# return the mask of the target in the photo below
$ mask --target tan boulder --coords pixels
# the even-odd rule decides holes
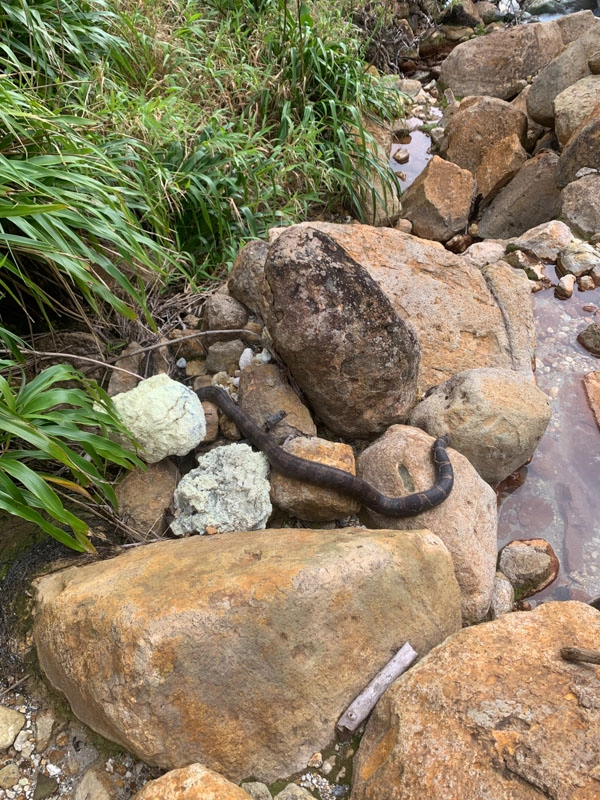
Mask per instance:
[[[519,250],[532,254],[543,261],[556,262],[560,251],[573,241],[573,234],[565,223],[558,220],[553,220],[525,231],[521,236],[513,238],[508,242],[507,252]]]
[[[313,227],[293,226],[282,232],[270,249],[265,266],[265,279],[263,284],[264,318],[277,352],[310,402],[315,415],[335,433],[364,439],[404,418],[415,402],[420,351],[417,337],[411,326],[398,315],[389,299],[365,269],[324,232]]]
[[[268,783],[304,768],[310,757],[333,741],[335,723],[346,707],[407,640],[422,655],[460,627],[460,596],[449,553],[441,541],[427,530],[401,534],[396,531],[272,529],[165,541],[137,548],[113,559],[49,575],[37,583],[38,606],[34,637],[41,666],[53,685],[65,694],[75,714],[97,732],[127,748],[146,762],[172,770],[197,761],[237,782],[250,776]]]
[[[317,430],[309,411],[286,380],[280,368],[275,364],[250,365],[241,371],[238,393],[238,404],[260,427],[268,425],[269,435],[281,445],[291,436],[295,437],[301,435],[316,436]],[[284,412],[283,416],[278,412]]]
[[[471,266],[466,259],[449,252],[439,244],[391,229],[315,222],[309,225],[328,234],[356,261],[362,264],[390,300],[399,315],[417,331],[422,356],[419,371],[419,388],[422,392],[461,371],[472,368],[490,366],[517,370],[531,376],[534,330],[530,289],[526,277],[505,265],[491,265],[484,270]]]
[[[475,174],[485,157],[489,149],[508,137],[516,137],[522,148],[526,145],[527,119],[525,114],[507,102],[494,97],[475,97],[464,98],[457,112],[452,115],[446,127],[447,146],[442,154],[451,161]],[[478,191],[482,190],[478,180]]]
[[[583,380],[587,398],[595,420],[600,429],[600,371],[594,371],[584,375]]]
[[[527,154],[517,135],[512,134],[492,144],[482,158],[481,162],[477,168],[475,174],[477,189],[477,194],[481,196],[483,205],[489,203],[504,186],[508,184],[527,160]]]
[[[236,257],[232,270],[227,283],[230,294],[252,311],[262,316],[260,303],[261,299],[261,289],[264,273],[264,265],[269,247],[266,241],[260,240],[252,240],[243,246]]]
[[[486,368],[465,371],[454,376],[433,389],[414,409],[409,419],[411,425],[423,428],[432,436],[449,435],[452,447],[466,456],[484,480],[492,484],[499,483],[530,460],[550,420],[551,406],[547,396],[528,378],[511,370]]]
[[[514,177],[495,197],[483,213],[479,222],[479,234],[484,238],[508,238],[521,235],[526,230],[555,218],[558,214],[559,197],[560,193],[555,183],[555,175],[558,155],[551,151],[542,151],[524,164]]]
[[[432,157],[425,168],[403,195],[403,214],[412,224],[414,234],[422,238],[445,242],[466,229],[474,196],[475,182],[471,172],[437,156]]]
[[[464,624],[472,624],[484,618],[491,602],[497,555],[497,505],[495,493],[480,477],[465,457],[451,448],[450,457],[455,475],[454,486],[448,498],[440,505],[415,517],[393,519],[364,508],[362,513],[370,528],[392,528],[405,531],[425,526],[440,537],[452,555],[456,575],[462,594],[462,614]],[[418,428],[397,425],[392,427],[358,457],[357,466],[359,476],[373,485],[384,494],[395,497],[425,490],[434,483],[434,470],[431,457],[433,438]]]
[[[565,145],[575,130],[594,110],[600,103],[600,75],[590,75],[581,79],[558,94],[554,99],[555,129],[560,145]]]
[[[588,60],[594,51],[598,49],[598,39],[600,35],[600,20],[592,15],[587,29],[583,34],[570,43],[562,53],[548,63],[534,78],[527,96],[527,108],[529,116],[542,125],[553,127],[555,118],[554,111],[554,100],[562,91],[590,73]]]
[[[192,764],[185,767],[168,772],[159,778],[149,782],[138,792],[134,796],[131,800],[251,800],[251,795],[219,774],[199,764]]]
[[[507,614],[494,621],[463,630],[434,650],[384,693],[369,721],[355,761],[351,800],[413,800],[418,797],[445,800],[488,798],[495,800],[597,800],[600,756],[600,666],[568,663],[560,657],[560,648],[570,646],[597,649],[600,638],[600,616],[594,608],[578,602],[549,602],[530,612]]]
[[[529,24],[496,31],[489,35],[476,37],[458,45],[442,63],[440,81],[458,96],[481,95],[509,99],[515,96],[529,77],[536,74],[565,48],[559,26],[553,22],[545,24]]]
[[[271,501],[280,508],[303,520],[316,521],[328,521],[342,518],[358,512],[360,508],[360,503],[347,495],[325,488],[289,478],[276,472],[271,473]],[[353,450],[349,445],[313,437],[297,437],[284,444],[283,449],[296,456],[337,468],[355,475],[356,468]]]

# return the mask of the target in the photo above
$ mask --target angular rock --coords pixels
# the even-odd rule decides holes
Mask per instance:
[[[147,470],[135,469],[125,475],[116,488],[119,513],[128,527],[133,529],[144,539],[152,539],[163,535],[168,527],[165,518],[165,514],[170,505],[179,477],[179,472],[175,464],[167,458],[160,462],[148,465]]]
[[[568,274],[560,278],[554,292],[555,296],[560,299],[568,299],[572,297],[576,280],[575,276]]]
[[[116,395],[112,399],[121,420],[131,432],[140,447],[140,456],[148,463],[155,463],[170,455],[184,456],[202,441],[205,434],[205,422],[201,404],[196,394],[189,388],[162,373],[142,381],[131,391]]]
[[[464,259],[448,252],[442,246],[398,231],[361,225],[350,226],[327,223],[309,223],[336,240],[354,260],[363,265],[391,301],[398,314],[417,330],[423,353],[419,373],[419,389],[423,391],[458,372],[474,367],[491,366],[517,370],[531,376],[534,330],[530,288],[526,278],[505,265],[493,265],[484,271],[470,266]]]
[[[371,528],[392,528],[403,531],[426,527],[440,537],[452,555],[456,576],[461,590],[463,624],[474,624],[485,617],[491,601],[497,554],[497,506],[495,493],[479,476],[463,455],[450,449],[450,455],[455,475],[454,487],[448,498],[440,505],[415,517],[392,519],[365,508],[362,513]],[[431,456],[432,438],[419,429],[398,425],[391,428],[359,456],[357,464],[358,475],[388,496],[397,497],[427,489],[434,483],[434,472]]]
[[[213,344],[208,348],[206,360],[206,371],[213,374],[221,372],[225,372],[233,374],[238,367],[240,358],[246,347],[243,341],[239,339],[235,339],[228,341],[220,341]]]
[[[600,75],[588,75],[567,88],[554,98],[555,128],[560,145],[565,145],[575,130],[584,120],[600,103]]]
[[[269,434],[277,443],[282,444],[290,437],[305,436],[316,436],[317,430],[309,411],[289,384],[278,366],[271,364],[249,366],[242,370],[238,390],[238,404],[261,427],[268,425]],[[285,412],[282,417],[279,412]]]
[[[85,773],[82,778],[76,786],[73,793],[73,800],[113,800],[116,788],[112,783],[105,769],[99,766],[91,766]]]
[[[252,240],[243,246],[236,258],[227,284],[231,295],[256,314],[262,317],[261,308],[261,290],[264,274],[264,265],[269,249],[268,243],[262,240]]]
[[[528,152],[532,152],[536,144],[548,129],[533,120],[527,113],[527,97],[530,87],[529,83],[511,102],[511,106],[517,110],[525,114],[527,118],[527,131],[525,148]]]
[[[274,504],[303,520],[316,521],[327,521],[344,518],[359,511],[360,503],[352,498],[335,491],[292,479],[274,472],[271,478],[271,497]],[[338,468],[355,475],[356,471],[353,451],[349,445],[329,441],[315,437],[297,437],[284,444],[283,449],[296,456]]]
[[[580,170],[584,168],[600,169],[600,105],[595,108],[573,132],[561,155],[557,166],[556,177],[556,183],[561,188],[574,181],[578,178]]]
[[[594,417],[599,428],[600,428],[600,371],[596,371],[585,374],[583,377],[584,386],[589,404]]]
[[[574,13],[570,13],[559,17],[555,20],[560,30],[564,44],[568,45],[589,31],[590,27],[597,24],[597,19],[592,11],[585,9],[580,11],[576,11],[577,3],[570,7],[573,9]],[[569,10],[564,7],[563,10]]]
[[[415,399],[420,351],[417,337],[411,326],[401,319],[384,293],[363,267],[349,256],[340,245],[320,230],[310,227],[293,226],[282,233],[272,246],[265,266],[264,299],[264,317],[275,346],[295,380],[306,395],[316,415],[334,432],[353,437],[367,437],[404,418]]]
[[[236,443],[213,449],[198,459],[198,467],[190,471],[181,479],[173,496],[176,517],[171,524],[171,530],[176,537],[195,533],[216,532],[223,533],[242,529],[249,530],[264,529],[272,510],[269,498],[269,465],[265,455],[254,451],[248,445]]]
[[[445,242],[457,233],[464,231],[467,227],[475,189],[475,182],[471,172],[437,156],[433,156],[425,168],[403,195],[403,213],[412,223],[414,234],[422,238]]]
[[[447,146],[442,154],[451,161],[476,175],[478,169],[490,148],[508,137],[516,137],[522,149],[526,144],[527,118],[525,114],[507,102],[493,97],[467,97],[462,101],[458,110],[450,119],[446,127]]]
[[[360,208],[364,221],[368,224],[379,226],[393,225],[402,214],[402,205],[395,187],[392,181],[390,186],[385,185],[378,171],[373,170],[369,176],[368,189],[357,185],[357,192],[360,198]],[[393,140],[391,127],[364,115],[362,120],[363,126],[368,135],[372,138],[372,142],[367,142],[367,149],[370,155],[381,163],[388,164]],[[390,179],[393,177],[390,170]]]
[[[571,228],[585,238],[591,237],[600,231],[600,174],[585,176],[568,184],[560,193],[560,215]]]
[[[507,614],[494,621],[465,629],[437,648],[385,692],[369,721],[355,761],[352,800],[370,800],[393,796],[395,800],[412,800],[417,797],[456,800],[471,798],[491,798],[498,800],[538,800],[542,797],[589,800],[597,796],[600,741],[596,735],[600,721],[600,686],[596,668],[567,663],[559,655],[565,645],[597,649],[600,638],[600,614],[588,605],[574,602],[548,602],[531,612]]]
[[[221,775],[200,764],[196,763],[166,773],[159,778],[148,782],[140,791],[135,794],[132,800],[251,800],[251,796],[241,788],[228,780]]]
[[[587,350],[597,357],[600,357],[600,324],[592,323],[583,330],[577,335],[577,341]]]
[[[14,762],[10,762],[0,769],[0,789],[10,789],[18,783],[20,776],[19,768]]]
[[[525,163],[511,181],[496,196],[482,214],[479,224],[480,235],[484,238],[508,238],[520,235],[529,229],[540,224],[551,220],[557,216],[559,201],[559,191],[555,183],[555,174],[558,157],[554,152],[543,151]]]
[[[486,152],[475,173],[477,188],[477,194],[481,195],[483,204],[489,203],[504,186],[508,184],[527,160],[527,154],[518,137],[513,134],[493,143]]]
[[[529,24],[493,32],[487,36],[476,37],[458,45],[442,63],[440,81],[458,96],[485,95],[507,100],[518,94],[524,81],[551,62],[565,48],[558,24],[552,22],[545,24]]]
[[[498,566],[501,571],[511,583],[515,590],[515,596],[519,600],[535,595],[551,584],[559,576],[559,561],[550,544],[545,539],[528,539],[509,542],[500,552]]]
[[[272,796],[267,786],[263,783],[256,781],[252,781],[250,782],[245,782],[241,784],[241,788],[245,790],[254,800],[271,800]]]
[[[483,479],[492,484],[499,483],[530,460],[550,420],[551,410],[549,399],[531,380],[514,371],[485,368],[465,371],[435,387],[415,408],[410,416],[410,424],[422,428],[435,437],[448,434],[453,448],[467,457]]]
[[[600,20],[592,16],[587,30],[570,44],[534,78],[527,96],[527,105],[528,115],[540,124],[550,127],[554,126],[554,100],[563,91],[590,73],[588,59],[597,46],[598,39],[600,32]]]
[[[137,548],[117,558],[48,575],[37,584],[38,609],[34,635],[41,666],[55,687],[65,693],[75,713],[98,733],[121,744],[147,762],[172,770],[197,761],[237,782],[249,776],[267,783],[303,768],[310,757],[333,741],[335,722],[350,703],[406,640],[422,655],[460,627],[460,596],[450,556],[440,540],[428,531],[272,530],[165,541]]]
[[[5,750],[12,746],[17,736],[25,724],[26,720],[24,714],[10,708],[4,706],[0,706],[0,750]]]
[[[573,234],[566,224],[557,220],[553,220],[530,229],[526,231],[521,235],[510,240],[507,246],[507,252],[518,250],[533,254],[543,261],[556,262],[559,252],[570,244],[573,239]]]
[[[492,239],[473,243],[462,255],[464,261],[473,267],[481,268],[489,264],[493,264],[503,259],[505,252],[505,244],[503,240],[493,241]]]

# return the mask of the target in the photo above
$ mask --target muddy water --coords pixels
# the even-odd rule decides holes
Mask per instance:
[[[600,369],[600,361],[576,343],[577,334],[600,316],[594,312],[600,304],[600,290],[577,292],[567,301],[556,300],[552,288],[533,295],[537,326],[536,375],[538,386],[551,397],[553,413],[549,426],[529,465],[521,470],[522,485],[515,481],[502,493],[499,517],[499,546],[512,539],[542,537],[551,542],[561,563],[561,574],[555,584],[534,599],[571,599],[589,600],[600,596],[600,433],[587,402],[582,380],[584,373]]]

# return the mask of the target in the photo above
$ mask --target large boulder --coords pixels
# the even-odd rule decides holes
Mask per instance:
[[[471,207],[474,199],[475,181],[471,172],[437,156],[432,157],[425,168],[403,195],[404,216],[411,221],[413,234],[422,238],[445,242],[458,233],[464,232],[468,225]]]
[[[476,37],[456,46],[441,65],[440,81],[458,96],[485,95],[506,100],[516,96],[530,77],[547,65],[565,48],[559,25],[553,22],[545,24],[530,24],[497,31],[485,36]]]
[[[559,187],[564,187],[569,183],[577,179],[579,170],[586,168],[600,170],[600,103],[572,133],[558,161],[556,173],[556,182]]]
[[[53,685],[65,694],[75,714],[98,733],[122,745],[148,763],[171,769],[198,762],[236,782],[251,776],[268,783],[303,768],[311,756],[334,740],[335,723],[347,706],[407,640],[422,656],[461,626],[460,595],[450,555],[440,539],[428,531],[400,532],[393,531],[272,529],[264,532],[250,532],[166,541],[137,548],[117,558],[48,575],[37,583],[38,609],[33,633],[41,666]]]
[[[492,97],[468,97],[462,101],[459,108],[451,117],[446,127],[447,144],[442,153],[449,160],[470,171],[477,177],[478,191],[481,191],[478,169],[490,149],[509,137],[515,137],[524,153],[527,137],[527,118],[525,114],[505,101]]]
[[[560,192],[555,183],[555,175],[558,155],[551,151],[543,151],[524,164],[515,176],[496,196],[482,214],[479,224],[479,233],[484,238],[510,238],[521,234],[531,228],[557,217]]]
[[[585,77],[568,87],[555,97],[554,101],[555,123],[556,134],[560,144],[565,145],[575,130],[600,104],[600,75],[590,75]]]
[[[381,698],[368,724],[354,764],[352,800],[435,798],[439,800],[465,800],[469,798],[492,798],[498,800],[537,800],[541,798],[591,800],[598,797],[600,750],[600,683],[596,666],[564,662],[559,653],[565,645],[596,649],[600,640],[600,614],[590,606],[577,602],[545,603],[532,612],[507,614],[494,621],[465,629],[442,644],[394,684]]]
[[[276,350],[309,400],[316,415],[334,432],[355,437],[368,437],[403,419],[415,402],[420,351],[417,337],[412,327],[398,315],[389,299],[365,269],[326,233],[311,227],[294,226],[284,230],[272,246],[265,264],[265,279],[263,285],[264,317]]]
[[[550,420],[551,408],[547,396],[526,377],[514,371],[487,368],[470,370],[458,374],[436,387],[416,406],[410,417],[410,424],[423,428],[432,436],[449,435],[453,448],[466,456],[485,481],[497,484],[530,460]]]
[[[582,236],[588,238],[600,232],[600,174],[591,174],[569,183],[561,192],[560,201],[560,215],[571,228]]]
[[[450,449],[450,458],[455,474],[454,486],[448,498],[440,505],[415,517],[393,519],[364,508],[363,517],[371,528],[417,529],[424,526],[440,537],[452,555],[457,579],[461,590],[463,623],[468,625],[478,622],[486,615],[491,601],[497,556],[497,505],[495,493],[480,477],[465,457]],[[431,457],[432,438],[419,429],[400,425],[392,427],[360,455],[357,464],[358,474],[384,494],[394,497],[425,490],[434,483],[434,470]]]
[[[310,226],[327,233],[357,262],[363,266],[390,300],[397,313],[417,331],[422,356],[419,372],[419,387],[422,392],[457,373],[470,368],[490,366],[517,370],[531,376],[534,334],[530,287],[526,276],[505,265],[491,265],[481,270],[437,244],[396,230],[359,225],[341,225],[330,223],[310,223]],[[336,388],[337,392],[342,379],[338,374]],[[351,384],[344,392],[353,391]]]
[[[527,108],[529,116],[539,123],[549,127],[553,126],[555,117],[554,102],[556,97],[565,89],[591,73],[588,63],[589,59],[598,48],[598,41],[600,34],[600,19],[591,16],[587,31],[575,40],[559,55],[553,60],[534,78],[527,96]]]

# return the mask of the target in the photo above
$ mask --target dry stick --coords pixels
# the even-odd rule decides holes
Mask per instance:
[[[385,690],[411,665],[418,655],[409,643],[405,643],[386,665],[377,674],[364,690],[355,699],[337,722],[336,728],[346,730],[354,732],[370,713]]]
[[[143,381],[143,377],[134,372],[107,362],[80,355],[62,352],[42,351],[36,350],[28,347],[24,354],[30,354],[42,358],[61,358],[66,359],[79,360],[94,364],[103,367],[122,372],[137,378]],[[11,352],[5,349],[0,349],[0,352],[5,353]]]
[[[565,647],[560,650],[561,657],[565,660],[576,663],[581,663],[600,664],[600,651],[576,647]]]
[[[31,675],[27,674],[24,677],[9,686],[5,689],[0,692],[0,696],[10,693],[14,689],[24,683]]]

